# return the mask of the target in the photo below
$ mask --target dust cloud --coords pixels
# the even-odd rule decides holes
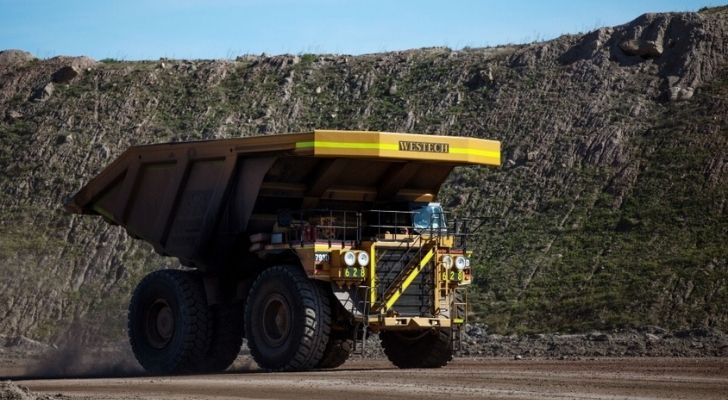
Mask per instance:
[[[97,348],[75,343],[71,343],[55,349],[51,349],[42,354],[37,361],[27,367],[25,376],[36,378],[83,377],[114,377],[137,376],[145,373],[136,361],[130,351],[120,348]]]
[[[137,376],[145,373],[134,357],[127,340],[120,340],[114,343],[99,343],[93,339],[94,335],[90,333],[88,323],[76,321],[71,327],[57,342],[55,346],[46,350],[37,357],[35,361],[29,363],[24,374],[26,377],[41,378],[72,377],[114,377]]]

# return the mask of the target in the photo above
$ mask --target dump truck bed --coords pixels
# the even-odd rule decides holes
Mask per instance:
[[[247,237],[262,225],[271,224],[270,215],[277,209],[316,208],[335,202],[351,202],[361,206],[390,200],[431,201],[454,166],[469,164],[500,166],[500,143],[496,141],[461,137],[373,132],[317,130],[305,133],[136,146],[128,149],[66,203],[69,212],[100,215],[110,222],[125,227],[131,235],[149,242],[160,254],[178,257],[185,265],[207,269],[222,265]]]

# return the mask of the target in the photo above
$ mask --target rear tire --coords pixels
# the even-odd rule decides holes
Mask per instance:
[[[245,334],[251,354],[259,366],[267,370],[278,371],[304,370],[316,367],[322,358],[329,339],[331,320],[331,311],[328,297],[322,294],[315,282],[311,280],[296,266],[274,266],[263,271],[252,285],[245,307]]]
[[[243,302],[237,302],[230,304],[217,304],[210,307],[209,312],[211,316],[212,324],[212,329],[209,349],[201,368],[199,372],[220,372],[226,370],[236,359],[241,349],[243,338]]]
[[[210,342],[211,321],[201,280],[189,272],[177,270],[160,270],[149,274],[141,281],[135,290],[130,303],[128,318],[128,333],[132,349],[136,358],[145,370],[152,373],[166,374],[192,372],[196,370],[207,354]]]
[[[384,352],[392,363],[399,368],[439,368],[444,366],[452,359],[453,351],[451,339],[452,332],[450,328],[441,330],[429,331],[384,331],[379,334]]]

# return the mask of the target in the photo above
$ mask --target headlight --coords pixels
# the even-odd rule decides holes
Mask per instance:
[[[369,255],[365,252],[363,251],[358,253],[357,260],[358,264],[363,267],[367,265],[369,265],[368,264],[370,260]]]
[[[354,266],[357,258],[354,252],[350,251],[347,251],[344,255],[344,263],[348,266]]]
[[[466,258],[466,267],[470,267],[470,264],[471,262],[469,258]]]
[[[465,268],[467,264],[467,260],[465,257],[459,256],[455,258],[455,266],[457,269],[457,270],[461,271]]]
[[[443,265],[444,265],[445,269],[449,269],[452,268],[453,262],[452,257],[449,255],[444,255],[441,260]]]

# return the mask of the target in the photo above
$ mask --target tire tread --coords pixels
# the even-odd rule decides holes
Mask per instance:
[[[255,342],[255,335],[252,330],[255,323],[252,319],[253,305],[254,301],[247,300],[245,310],[245,328],[251,353],[258,365],[265,369],[273,371],[286,371],[305,370],[314,368],[322,358],[329,339],[331,323],[331,309],[328,297],[321,295],[314,282],[310,279],[296,266],[286,266],[280,265],[271,267],[263,271],[254,282],[250,292],[249,300],[253,298],[263,283],[270,279],[287,279],[294,285],[302,303],[305,316],[303,334],[293,355],[288,362],[283,365],[269,365],[268,361]]]
[[[147,275],[138,285],[135,290],[130,303],[127,323],[131,347],[137,359],[146,371],[157,373],[181,373],[194,372],[199,364],[204,360],[209,347],[212,322],[208,312],[204,290],[201,281],[191,273],[186,271],[169,269],[156,271]],[[156,360],[147,353],[142,344],[143,338],[137,335],[137,324],[138,313],[144,311],[139,309],[142,294],[151,287],[160,283],[169,284],[177,295],[177,300],[180,310],[180,320],[175,322],[181,326],[179,331],[183,335],[179,348],[173,350],[168,358],[160,360]]]
[[[414,368],[439,368],[445,366],[448,362],[452,360],[453,351],[451,339],[452,333],[450,329],[442,329],[427,334],[421,338],[414,340],[403,339],[397,332],[385,331],[380,333],[381,344],[385,354],[392,363],[396,366],[403,369]]]

